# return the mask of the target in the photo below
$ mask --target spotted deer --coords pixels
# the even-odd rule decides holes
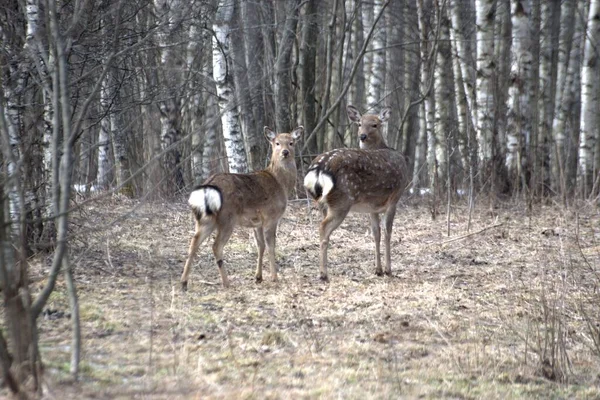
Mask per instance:
[[[363,115],[354,107],[348,104],[347,113],[350,121],[358,124],[358,132],[360,149],[336,149],[315,157],[304,179],[304,185],[308,192],[320,205],[324,218],[320,226],[320,279],[328,281],[327,264],[327,251],[331,234],[342,222],[350,211],[370,214],[372,231],[375,243],[376,257],[376,275],[383,275],[380,257],[380,220],[379,213],[384,213],[385,243],[385,274],[391,275],[390,243],[394,218],[397,204],[407,183],[407,170],[404,156],[386,145],[381,133],[382,124],[388,120],[390,113],[390,108],[383,108],[378,115],[369,114]]]
[[[195,233],[191,240],[188,256],[181,279],[182,290],[186,290],[192,262],[199,246],[213,231],[217,232],[212,249],[224,288],[229,286],[228,278],[223,262],[223,249],[230,237],[235,226],[254,227],[254,235],[258,250],[258,257],[255,275],[256,282],[262,282],[262,266],[265,244],[268,254],[272,281],[277,281],[277,269],[275,261],[275,245],[277,225],[286,208],[289,191],[295,187],[297,172],[295,158],[295,142],[301,138],[305,128],[299,126],[293,132],[277,134],[265,126],[264,132],[271,145],[271,160],[267,169],[247,174],[220,173],[212,176],[192,191],[189,201],[195,220]]]

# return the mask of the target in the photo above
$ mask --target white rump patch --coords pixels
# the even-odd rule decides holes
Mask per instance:
[[[216,189],[209,187],[203,187],[199,189],[194,191],[190,195],[188,202],[192,207],[198,210],[201,214],[214,213],[218,212],[222,206],[220,193]]]
[[[304,187],[309,191],[312,193],[316,193],[314,189],[318,179],[318,171],[315,169],[308,171],[304,179]]]
[[[325,198],[329,192],[333,189],[334,185],[332,178],[329,175],[321,173],[320,175],[319,173],[319,184],[321,185],[322,189],[322,198]]]
[[[332,178],[328,174],[318,170],[319,169],[313,169],[308,172],[305,177],[304,182],[304,187],[310,192],[314,195],[316,192],[315,188],[318,184],[322,188],[320,200],[324,199],[331,190],[333,189],[334,185]]]

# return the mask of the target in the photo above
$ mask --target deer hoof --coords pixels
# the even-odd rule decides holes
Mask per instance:
[[[390,270],[386,270],[385,273],[386,276],[391,277],[392,275],[392,271]]]
[[[329,282],[329,279],[327,275],[325,275],[321,274],[320,276],[320,280],[323,282]]]
[[[181,284],[181,289],[183,292],[187,292],[188,286],[188,282],[186,281],[182,281]]]
[[[376,270],[375,273],[377,276],[383,276],[384,274],[382,270]]]
[[[255,282],[257,283],[261,283],[263,280],[262,276],[255,276]]]

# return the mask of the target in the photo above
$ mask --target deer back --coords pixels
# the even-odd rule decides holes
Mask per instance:
[[[271,161],[268,169],[246,174],[220,173],[212,176],[192,192],[189,202],[198,220],[207,215],[214,215],[220,223],[231,222],[251,226],[260,226],[266,221],[279,218],[285,210],[289,191],[295,186],[297,171],[294,156],[294,142],[299,138],[303,131],[302,127],[297,128],[291,133],[284,133],[276,134],[265,126],[265,134],[271,143]]]
[[[406,185],[407,172],[405,159],[400,153],[392,149],[385,148],[376,150],[348,149],[338,149],[323,154],[314,160],[305,179],[305,186],[313,198],[330,206],[343,205],[350,205],[355,211],[375,212],[385,208],[389,202],[398,200]]]

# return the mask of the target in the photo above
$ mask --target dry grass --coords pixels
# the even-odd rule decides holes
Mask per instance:
[[[191,275],[189,291],[182,294],[178,284],[193,226],[187,207],[182,203],[141,205],[117,198],[87,208],[74,232],[73,254],[80,297],[84,342],[81,380],[75,383],[68,381],[69,329],[68,318],[40,320],[40,336],[49,394],[57,398],[433,398],[600,398],[598,373],[600,361],[581,310],[583,296],[593,293],[600,256],[596,240],[600,232],[597,209],[564,212],[552,207],[538,209],[529,217],[520,207],[496,209],[493,215],[483,209],[475,212],[474,231],[499,222],[501,226],[445,244],[445,217],[432,222],[427,207],[404,203],[396,216],[393,244],[393,278],[374,276],[374,250],[366,215],[351,215],[333,235],[330,256],[330,284],[318,282],[318,212],[308,212],[305,201],[293,203],[280,224],[277,250],[281,282],[254,284],[253,275],[256,254],[248,230],[238,228],[224,253],[232,287],[228,290],[205,282],[220,283],[209,246],[203,244]],[[452,216],[452,233],[457,237],[466,233],[466,210],[457,207]],[[64,286],[59,286],[47,308],[69,312]],[[41,287],[46,266],[33,265],[35,288]],[[548,340],[548,332],[558,332],[561,325],[559,341]],[[554,364],[549,374],[543,358]]]

